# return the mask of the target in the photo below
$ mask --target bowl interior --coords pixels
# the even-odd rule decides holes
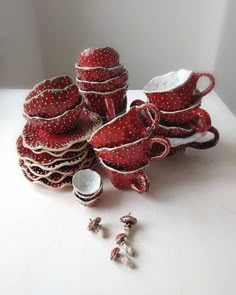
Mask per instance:
[[[84,195],[91,195],[95,193],[100,190],[101,184],[101,179],[100,175],[96,172],[90,169],[84,169],[86,170],[82,170],[76,173],[73,177],[72,183],[74,187],[74,190]]]

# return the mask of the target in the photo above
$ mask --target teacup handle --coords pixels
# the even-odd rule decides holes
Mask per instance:
[[[184,146],[186,147],[190,147],[196,149],[207,149],[211,148],[217,144],[219,140],[219,133],[217,129],[215,127],[211,126],[208,131],[209,132],[213,134],[214,136],[213,138],[207,141],[203,142],[193,142],[186,145]]]
[[[116,114],[115,113],[115,109],[113,101],[111,97],[109,96],[105,96],[105,103],[107,111],[107,120],[109,121],[115,118]]]
[[[138,106],[136,106],[137,113],[139,114],[143,111],[147,111],[145,113],[145,115],[149,114],[148,115],[146,118],[146,121],[148,125],[149,126],[143,126],[141,130],[141,136],[145,137],[146,136],[152,132],[155,129],[159,122],[160,118],[160,113],[156,106],[154,104],[146,103],[145,104]],[[143,123],[140,118],[138,119]],[[153,116],[150,115],[153,114]]]
[[[197,96],[202,97],[206,95],[210,92],[211,92],[215,85],[215,79],[213,75],[209,73],[201,72],[203,73],[199,72],[193,74],[197,81],[202,77],[205,77],[209,78],[210,84],[209,82],[209,86],[206,89],[201,92],[197,94]]]
[[[208,130],[210,128],[211,124],[211,119],[208,113],[204,110],[200,108],[197,108],[190,110],[192,117],[191,126],[195,131],[200,132],[204,132]],[[195,120],[194,119],[195,116],[197,119],[197,121]],[[199,122],[200,119],[200,124]]]
[[[131,184],[131,188],[139,193],[143,194],[144,193],[148,191],[150,185],[148,177],[145,175],[143,171],[140,171],[136,177],[132,182]]]
[[[135,106],[139,106],[145,104],[145,101],[139,99],[135,99],[134,102],[133,100],[130,106],[131,107]]]
[[[152,148],[152,146],[156,143],[160,144],[161,145],[164,147],[164,150],[160,152],[154,156],[155,155],[150,155],[150,160],[156,160],[164,158],[169,154],[170,150],[170,143],[168,139],[164,137],[160,136],[158,137],[156,137],[150,138],[149,143],[149,152],[151,152]]]

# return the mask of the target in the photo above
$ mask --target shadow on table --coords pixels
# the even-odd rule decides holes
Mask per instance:
[[[167,201],[172,198],[177,198],[178,190],[186,186],[187,189],[192,186],[193,190],[197,188],[194,178],[200,186],[206,186],[210,182],[221,183],[223,178],[229,180],[231,177],[233,182],[235,178],[234,172],[236,165],[236,144],[232,142],[219,142],[217,146],[208,150],[200,150],[188,149],[183,153],[179,153],[175,155],[159,161],[153,161],[147,169],[147,174],[150,180],[150,192],[147,196],[150,194],[151,198],[154,198],[159,201]],[[168,194],[168,189],[172,193]],[[174,190],[176,193],[172,194]]]

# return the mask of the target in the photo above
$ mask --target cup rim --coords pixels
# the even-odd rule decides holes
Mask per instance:
[[[26,114],[24,110],[22,110],[22,115],[26,118],[30,120],[35,119],[35,120],[46,121],[51,121],[59,119],[69,113],[72,112],[76,111],[78,108],[83,107],[84,100],[82,96],[80,94],[80,100],[79,104],[77,104],[71,109],[70,109],[55,117],[48,118],[44,118],[39,116],[31,116],[27,114]]]
[[[153,138],[150,136],[152,135],[147,135],[149,136],[143,137],[130,143],[128,143],[117,146],[109,148],[110,147],[94,148],[94,150],[98,152],[106,150],[104,151],[111,151],[116,150],[120,148],[124,148],[135,145],[142,141]],[[154,138],[158,137],[159,136],[154,136]]]
[[[193,131],[193,128],[185,128],[177,126],[167,126],[160,124],[157,126],[163,128],[161,129],[172,130],[176,130],[176,129],[184,131],[189,131],[189,132]]]
[[[123,76],[124,75],[128,74],[128,71],[126,70],[122,73],[121,73],[118,75],[114,77],[104,81],[99,81],[101,82],[83,80],[79,79],[78,75],[76,78],[76,82],[78,83],[82,82],[83,83],[87,83],[93,85],[95,84],[104,85]]]
[[[204,131],[206,132],[197,132],[194,134],[184,138],[168,137],[168,139],[170,142],[171,149],[173,147],[181,146],[179,145],[185,145],[189,143],[194,142],[198,140],[206,135],[208,131]]]
[[[42,91],[36,95],[25,101],[24,102],[24,106],[30,103],[35,99],[36,99],[41,95],[43,95],[46,91],[49,92],[61,92],[66,91],[73,86],[77,86],[73,83],[70,83],[72,84],[65,86],[67,87],[56,89],[46,89]]]
[[[102,166],[109,170],[113,172],[116,172],[124,175],[128,174],[132,174],[140,171],[142,171],[150,164],[147,164],[135,170],[129,171],[124,171],[118,170],[112,167],[111,167],[100,158],[99,159],[99,160]]]
[[[80,88],[80,93],[85,94],[93,94],[102,95],[106,95],[113,94],[124,89],[126,89],[126,91],[129,85],[127,82],[125,85],[121,87],[111,91],[107,92],[92,91],[88,91],[82,90]]]
[[[89,196],[96,194],[101,189],[102,185],[102,179],[100,175],[100,174],[95,171],[91,169],[87,168],[87,169],[80,170],[75,173],[72,178],[72,184],[74,189],[78,194],[86,197],[89,198]],[[79,175],[79,173],[81,177],[81,173],[85,173],[87,174],[86,179],[87,177],[87,182],[89,182],[88,179],[88,177],[91,177],[91,173],[93,176],[92,175],[93,179],[95,177],[97,181],[96,180],[96,184],[99,184],[98,189],[90,193],[90,190],[89,193],[85,193],[84,191],[80,189],[79,191],[78,186],[77,184],[76,186],[76,182],[81,182],[78,179]],[[89,175],[88,174],[89,172]],[[85,179],[84,180],[85,182]]]
[[[180,110],[172,111],[168,111],[160,110],[160,113],[163,114],[177,114],[183,112],[185,112],[196,107],[200,107],[202,100],[201,96],[200,98],[188,107]]]
[[[138,106],[132,106],[128,111],[117,116],[113,119],[102,125],[93,132],[87,141],[90,143],[92,137],[98,133],[101,129],[112,124],[116,121],[120,119],[122,117],[129,113],[131,109],[132,110],[134,108],[140,107]],[[150,103],[151,104],[155,106],[154,104]]]
[[[172,90],[177,88],[185,84],[189,79],[192,76],[193,72],[192,70],[183,69],[179,69],[181,70],[173,71],[169,72],[163,75],[160,75],[153,78],[145,85],[143,89],[144,93],[160,93],[172,91]],[[168,88],[162,89],[156,90],[158,89],[151,90],[152,86],[153,86],[154,88],[157,81],[155,80],[159,80],[162,78],[167,78],[172,75],[176,75],[178,73],[185,73],[185,75],[182,80],[178,85],[173,85],[173,86]]]
[[[101,69],[109,71],[115,70],[120,68],[124,66],[122,65],[124,64],[120,63],[116,66],[112,67],[103,67],[99,66],[95,67],[87,67],[79,66],[78,63],[75,63],[75,68],[80,70],[93,71],[91,70]]]

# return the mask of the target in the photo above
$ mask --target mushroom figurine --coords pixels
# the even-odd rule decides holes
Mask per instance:
[[[120,245],[124,249],[127,254],[133,256],[134,254],[134,250],[131,246],[127,245],[126,241],[127,235],[124,233],[119,233],[116,237],[115,242],[116,240],[116,244]]]
[[[128,215],[125,215],[120,218],[120,220],[123,224],[124,222],[124,230],[126,234],[127,237],[130,233],[130,231],[133,225],[134,226],[136,223],[137,225],[137,219],[135,217],[131,216],[130,212]]]
[[[93,219],[90,219],[90,221],[87,228],[90,231],[92,231],[96,233],[101,237],[105,236],[104,235],[104,230],[100,223],[101,221],[101,217],[97,217]]]
[[[135,268],[133,267],[135,266],[132,260],[126,256],[124,256],[121,254],[120,253],[120,248],[118,247],[116,247],[111,251],[110,258],[113,261],[118,261],[127,266],[131,268]]]

